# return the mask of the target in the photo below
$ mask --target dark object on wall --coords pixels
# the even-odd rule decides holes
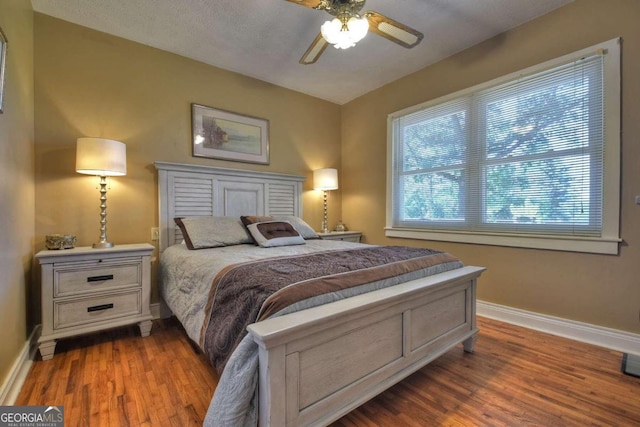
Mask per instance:
[[[624,353],[622,361],[622,372],[625,374],[640,378],[640,355],[636,355]]]
[[[0,113],[3,113],[4,86],[5,76],[5,72],[6,54],[8,41],[4,33],[0,27]]]

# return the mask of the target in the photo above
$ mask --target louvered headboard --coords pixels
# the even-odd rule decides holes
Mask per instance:
[[[163,162],[154,162],[158,174],[160,251],[182,240],[181,232],[174,222],[174,217],[197,216],[230,216],[239,217],[243,215],[292,215],[301,216],[302,212],[301,198],[304,176],[273,173]]]

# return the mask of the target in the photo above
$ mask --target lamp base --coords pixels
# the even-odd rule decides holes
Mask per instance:
[[[110,248],[114,246],[114,244],[110,242],[106,242],[107,241],[103,242],[95,243],[92,245],[92,248],[99,249]]]
[[[107,183],[106,176],[100,176],[100,202],[101,200],[100,209],[100,215],[101,219],[100,224],[100,241],[92,245],[93,248],[98,249],[110,248],[114,246],[112,242],[108,242],[106,233],[107,229]]]

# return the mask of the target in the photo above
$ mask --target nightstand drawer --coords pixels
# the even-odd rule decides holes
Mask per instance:
[[[318,236],[325,240],[335,240],[342,241],[359,243],[361,241],[362,233],[358,231],[345,231],[343,232],[338,232],[318,233]]]
[[[58,329],[62,328],[93,323],[114,318],[118,318],[130,315],[137,315],[142,312],[141,295],[141,290],[139,290],[90,298],[78,298],[54,301],[54,329]]]
[[[54,268],[54,297],[57,297],[92,292],[96,292],[118,288],[134,286],[139,286],[141,281],[140,262],[131,264],[107,265],[96,267],[95,264],[91,267],[81,268]]]
[[[360,236],[358,235],[352,235],[350,236],[345,236],[333,238],[332,240],[337,240],[351,242],[356,242],[356,243],[360,242]]]

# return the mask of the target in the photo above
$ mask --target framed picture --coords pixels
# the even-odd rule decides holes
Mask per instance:
[[[0,27],[0,113],[3,113],[4,86],[5,76],[5,68],[7,45],[7,39],[4,33]]]
[[[239,114],[196,104],[192,104],[192,134],[193,156],[260,164],[269,164],[269,120]]]

